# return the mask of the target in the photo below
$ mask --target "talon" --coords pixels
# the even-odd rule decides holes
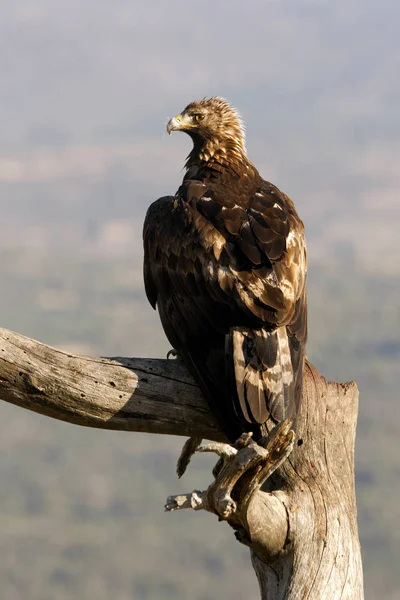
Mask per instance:
[[[179,358],[179,354],[177,350],[176,349],[172,349],[168,351],[167,355],[167,359],[171,359],[172,358],[176,359]]]

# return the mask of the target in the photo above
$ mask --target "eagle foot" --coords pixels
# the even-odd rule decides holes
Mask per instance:
[[[185,455],[185,446],[189,451],[190,457],[195,453],[211,452],[217,454],[220,458],[213,472],[215,479],[205,492],[196,490],[189,494],[168,497],[165,507],[165,511],[170,511],[191,508],[195,510],[206,510],[215,514],[222,520],[226,520],[237,529],[245,525],[247,509],[254,495],[275,470],[280,467],[292,451],[294,443],[294,433],[291,429],[291,421],[284,421],[276,426],[262,441],[262,445],[255,442],[251,434],[245,433],[233,445],[217,442],[211,442],[202,446],[200,438],[190,438],[184,447],[182,454]]]
[[[166,359],[176,359],[180,357],[179,353],[176,349],[172,348],[167,353]]]

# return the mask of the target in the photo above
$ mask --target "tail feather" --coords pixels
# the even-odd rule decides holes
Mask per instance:
[[[230,346],[232,351],[234,380],[232,384],[236,387],[236,396],[235,409],[240,420],[255,424],[263,424],[271,415],[274,420],[279,421],[293,417],[296,410],[297,400],[295,396],[295,383],[298,378],[298,374],[294,373],[289,342],[286,327],[281,327],[273,331],[259,330],[252,330],[244,328],[232,328],[230,335]]]

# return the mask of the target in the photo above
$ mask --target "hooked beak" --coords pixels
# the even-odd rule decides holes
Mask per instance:
[[[170,119],[167,125],[167,131],[169,135],[172,131],[176,131],[181,129],[182,128],[183,118],[181,114],[178,115]]]

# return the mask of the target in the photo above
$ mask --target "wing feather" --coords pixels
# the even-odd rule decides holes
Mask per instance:
[[[261,180],[244,185],[230,185],[222,179],[204,181],[186,180],[175,197],[162,198],[150,207],[144,224],[144,273],[146,293],[153,308],[157,304],[166,334],[172,344],[181,354],[219,416],[224,430],[232,440],[244,429],[258,431],[260,426],[271,417],[276,420],[294,417],[299,408],[307,331],[307,319],[305,281],[307,268],[303,225],[290,199],[271,184]]]

